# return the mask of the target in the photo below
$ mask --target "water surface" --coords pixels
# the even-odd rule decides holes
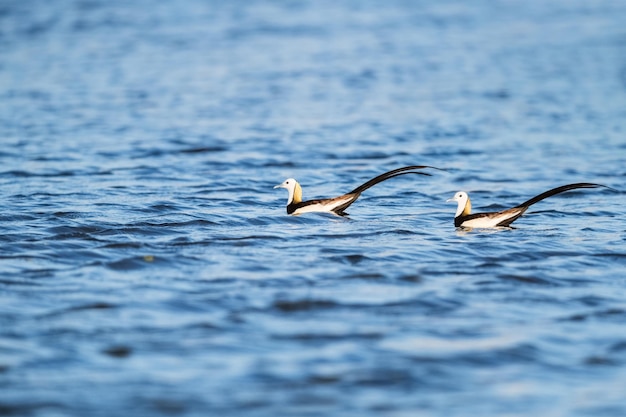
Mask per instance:
[[[2,194],[0,250],[0,414],[22,416],[206,415],[443,416],[626,416],[626,225],[623,193],[600,189],[576,191],[538,203],[509,230],[466,232],[453,228],[454,205],[444,202],[460,189],[470,192],[475,209],[493,210],[511,207],[550,188],[572,182],[595,182],[626,190],[626,5],[621,2],[388,1],[204,2],[33,1],[0,3],[0,188]],[[325,215],[286,216],[286,191],[271,188],[290,176],[300,180],[306,198],[340,195],[384,171],[417,163],[447,168],[428,177],[405,176],[368,190],[349,210],[348,218]]]

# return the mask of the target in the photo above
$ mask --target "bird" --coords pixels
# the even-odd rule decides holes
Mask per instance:
[[[303,201],[302,198],[302,186],[293,178],[288,178],[281,184],[275,186],[274,188],[285,188],[288,192],[288,199],[286,209],[288,215],[297,215],[305,213],[314,212],[333,213],[342,216],[346,215],[345,210],[347,208],[358,199],[362,192],[384,181],[401,175],[410,174],[414,174],[430,176],[430,174],[416,171],[416,170],[428,168],[439,169],[434,167],[423,165],[415,165],[398,168],[387,172],[373,178],[349,192],[338,197]]]
[[[509,209],[497,212],[471,213],[471,202],[469,196],[466,192],[462,191],[458,192],[447,202],[456,201],[458,205],[454,220],[455,227],[481,228],[507,227],[516,220],[523,215],[530,206],[546,198],[571,190],[583,188],[600,188],[598,187],[611,188],[603,185],[591,183],[574,183],[551,189],[532,198],[519,205]]]

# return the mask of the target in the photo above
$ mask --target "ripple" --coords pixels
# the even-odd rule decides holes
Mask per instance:
[[[556,286],[560,284],[554,280],[546,279],[528,275],[512,275],[507,274],[503,275],[499,275],[498,278],[502,280],[509,281],[522,284],[545,285],[552,286]]]
[[[626,315],[626,310],[618,308],[609,309],[587,313],[581,313],[575,314],[564,319],[564,320],[569,321],[584,321],[592,319],[614,318],[618,320],[623,320]]]
[[[122,345],[115,345],[108,347],[101,352],[107,355],[116,358],[128,358],[133,353],[133,349],[130,347]]]
[[[113,304],[105,302],[97,302],[93,303],[85,304],[68,308],[58,312],[49,314],[52,315],[63,314],[68,313],[87,310],[99,310],[116,308],[117,306]]]
[[[273,303],[274,308],[284,312],[304,311],[320,309],[327,309],[336,307],[338,305],[335,303],[330,301],[320,300],[310,300],[298,300],[292,301],[282,300],[278,300]]]
[[[371,260],[370,258],[364,255],[358,254],[348,254],[350,255],[337,256],[329,258],[331,260],[337,262],[344,263],[352,265],[356,265],[361,263],[365,261]]]

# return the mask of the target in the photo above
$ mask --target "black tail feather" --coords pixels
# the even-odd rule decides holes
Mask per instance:
[[[429,166],[407,166],[405,167],[399,168],[382,174],[370,180],[351,191],[349,194],[355,193],[359,194],[377,184],[391,178],[402,175],[409,174],[416,174],[421,175],[430,176],[431,174],[421,172],[417,172],[414,170],[427,168],[440,169],[435,167]]]
[[[519,208],[524,207],[526,208],[544,199],[566,191],[582,188],[600,188],[598,187],[610,188],[603,185],[591,183],[574,183],[554,188],[538,195],[517,206]]]

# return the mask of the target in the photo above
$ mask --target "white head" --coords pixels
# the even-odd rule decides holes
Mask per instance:
[[[453,198],[447,200],[448,202],[455,201],[457,202],[457,208],[455,218],[461,215],[467,215],[471,214],[471,202],[467,193],[463,191],[460,191],[455,194]]]
[[[288,205],[292,203],[298,203],[302,201],[302,191],[301,187],[297,181],[293,178],[288,178],[281,184],[274,187],[275,188],[283,188],[287,189],[289,194],[287,203]]]

